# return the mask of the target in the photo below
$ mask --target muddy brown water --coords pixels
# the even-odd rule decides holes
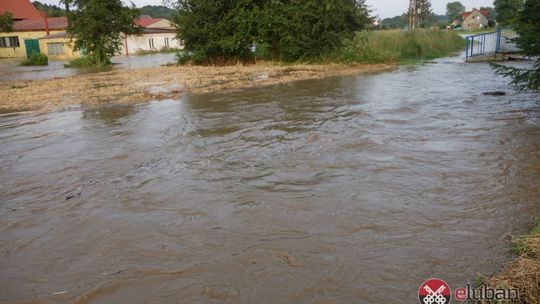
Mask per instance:
[[[180,100],[97,108],[75,108],[49,114],[13,113],[0,115],[0,303],[415,303],[418,286],[430,276],[445,279],[454,289],[475,280],[477,273],[490,274],[509,260],[510,236],[526,232],[527,225],[540,210],[540,103],[538,95],[512,92],[505,80],[492,74],[488,65],[463,63],[461,58],[446,58],[430,64],[378,74],[315,80],[234,92],[185,96]],[[508,96],[483,96],[482,91],[508,91]]]

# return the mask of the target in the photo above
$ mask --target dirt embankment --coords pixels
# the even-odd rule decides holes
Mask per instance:
[[[38,109],[49,110],[75,104],[92,105],[100,105],[110,103],[124,103],[175,98],[187,91],[195,93],[229,90],[283,83],[298,80],[311,79],[342,75],[351,75],[361,73],[367,73],[392,69],[393,65],[378,64],[374,65],[296,65],[284,66],[267,64],[245,65],[218,67],[182,66],[160,67],[136,70],[117,70],[110,72],[77,76],[67,78],[57,79],[26,81],[8,81],[0,82],[0,109]]]

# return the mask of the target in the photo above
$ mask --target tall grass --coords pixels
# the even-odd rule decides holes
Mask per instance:
[[[432,59],[449,55],[464,48],[464,40],[456,32],[437,30],[418,30],[407,32],[400,30],[387,30],[383,31],[370,32],[366,31],[358,32],[354,38],[344,42],[344,46],[335,56],[337,61],[348,63],[406,63]]]

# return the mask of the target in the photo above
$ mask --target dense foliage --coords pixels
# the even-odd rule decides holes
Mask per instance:
[[[494,3],[495,9],[497,16],[497,22],[498,22],[504,25],[509,25],[513,23],[517,17],[523,6],[524,0],[495,0]]]
[[[146,5],[148,6],[143,6],[141,9],[141,15],[149,15],[155,18],[162,18],[170,20],[172,20],[173,17],[176,11],[165,6],[151,5]]]
[[[95,65],[107,65],[111,63],[109,59],[121,49],[123,34],[138,34],[141,30],[135,24],[135,20],[139,17],[140,11],[133,7],[125,7],[121,0],[63,0],[69,5],[70,9],[68,13],[69,24],[68,31],[71,37],[75,39],[75,48],[84,51],[90,60]]]
[[[524,69],[498,65],[494,65],[499,73],[505,76],[512,77],[512,83],[518,90],[534,90],[540,92],[540,0],[526,0],[523,8],[515,19],[514,27],[519,36],[516,40],[518,46],[522,51],[523,54],[532,58],[536,61],[531,69]]]
[[[14,24],[13,16],[11,13],[7,12],[1,15],[0,16],[0,32],[13,32],[13,22]]]
[[[51,5],[39,2],[40,1],[35,1],[31,3],[39,10],[44,12],[50,17],[55,17],[66,16],[66,11],[63,9],[55,5]]]
[[[353,36],[355,32],[364,28],[371,22],[364,0],[201,0],[179,0],[175,2],[179,12],[175,19],[179,29],[179,38],[183,40],[187,51],[193,53],[193,62],[198,63],[213,63],[234,60],[249,60],[256,58],[287,61],[316,59],[338,49],[342,44],[342,39]]]
[[[461,2],[457,1],[453,2],[451,2],[447,3],[446,8],[446,15],[450,21],[459,20],[463,19],[462,18],[462,13],[465,12],[465,7]]]

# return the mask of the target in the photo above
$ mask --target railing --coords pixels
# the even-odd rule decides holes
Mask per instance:
[[[514,40],[518,34],[511,30],[503,30],[500,28],[493,32],[474,35],[466,37],[466,60],[472,57],[480,56],[493,55],[500,53],[509,53],[520,52]]]
[[[495,54],[499,51],[500,47],[501,37],[501,30],[499,29],[495,32],[485,33],[466,37],[466,59],[469,59],[471,57],[486,55]]]

